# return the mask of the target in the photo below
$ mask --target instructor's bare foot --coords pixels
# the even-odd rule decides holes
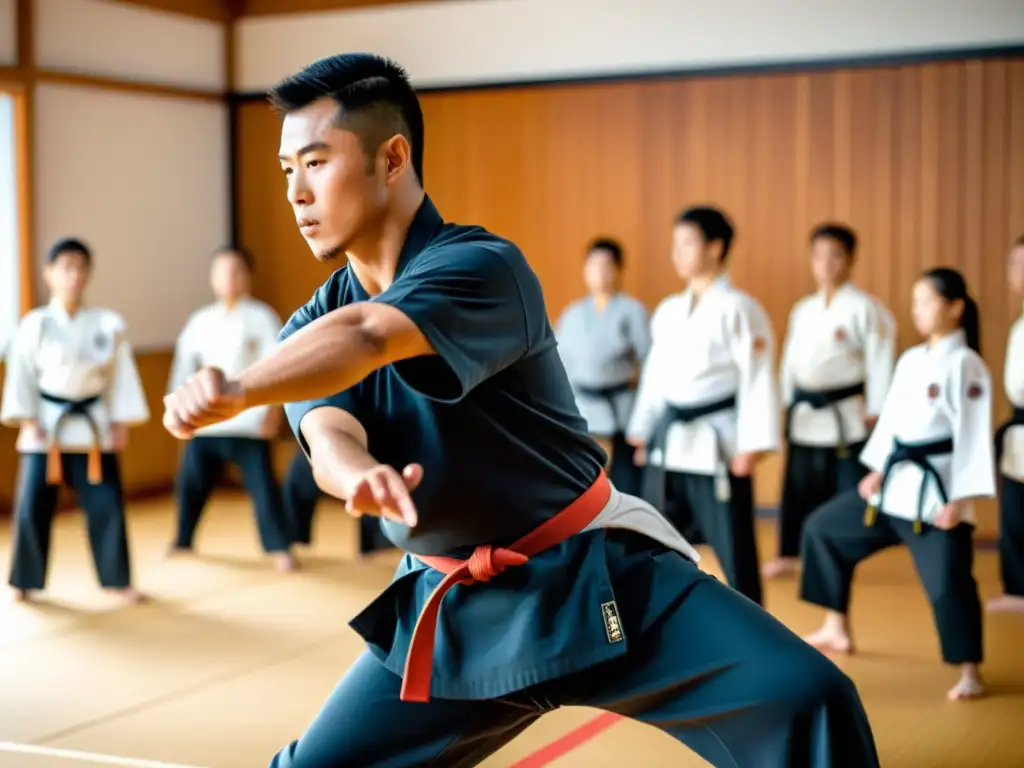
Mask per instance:
[[[166,557],[172,557],[190,554],[193,552],[193,548],[189,546],[188,547],[175,544],[171,544],[166,553]]]
[[[275,566],[280,572],[291,572],[297,569],[297,561],[293,554],[289,552],[280,552],[273,555]]]
[[[779,558],[765,564],[762,569],[762,576],[767,579],[773,579],[795,573],[799,570],[799,560],[796,558]]]
[[[947,698],[951,701],[971,700],[984,696],[986,692],[985,685],[976,666],[972,665],[965,665],[961,671],[961,676],[957,683],[948,691]]]
[[[846,618],[840,614],[829,612],[825,622],[819,630],[803,638],[807,643],[821,651],[847,654],[853,652],[853,643],[846,622]]]
[[[1024,613],[1024,597],[1013,595],[1002,595],[989,601],[986,606],[986,611],[997,613]]]
[[[13,599],[17,602],[29,602],[31,598],[30,592],[28,590],[20,589],[15,589],[13,592]]]

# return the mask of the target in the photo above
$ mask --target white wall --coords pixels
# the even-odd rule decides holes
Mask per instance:
[[[88,301],[120,311],[128,322],[130,339],[140,350],[172,346],[189,312],[209,301],[208,270],[210,252],[230,239],[230,154],[227,106],[220,101],[135,93],[88,86],[42,83],[36,86],[34,138],[36,283],[38,300],[46,300],[41,275],[46,250],[58,237],[79,236],[93,248],[96,266]],[[217,93],[225,90],[224,30],[220,23],[103,0],[36,0],[36,60],[42,68],[140,82],[176,86]]]
[[[36,0],[36,59],[40,67],[121,79],[173,85],[212,91],[226,90],[224,39],[223,26],[217,22],[193,18],[105,0]]]
[[[41,254],[59,237],[74,236],[84,239],[94,251],[95,271],[88,295],[91,305],[112,307],[125,315],[132,343],[142,349],[172,345],[190,311],[211,300],[207,274],[212,250],[228,242],[230,234],[230,201],[227,110],[220,104],[73,86],[43,84],[36,93],[36,172],[37,240]],[[37,287],[44,295],[37,271]]]
[[[17,64],[17,28],[15,0],[0,0],[0,66]]]
[[[18,228],[17,167],[13,97],[0,92],[0,356],[5,354],[7,344],[17,323],[20,313],[20,240]]]
[[[1024,43],[1024,0],[670,0],[464,0],[448,2],[401,4],[355,10],[245,19],[239,24],[238,57],[239,91],[260,91],[319,57],[360,49],[390,55],[406,67],[417,86],[440,86],[611,74],[837,58]]]

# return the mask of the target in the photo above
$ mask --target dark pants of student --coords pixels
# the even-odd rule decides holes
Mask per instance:
[[[296,454],[289,466],[282,488],[285,507],[291,532],[292,541],[297,544],[310,545],[312,540],[312,527],[317,505],[323,494],[316,482],[308,459],[301,452]],[[366,516],[359,519],[359,553],[365,554],[378,550],[393,548],[384,535],[378,518]]]
[[[284,552],[290,548],[290,537],[280,490],[274,475],[270,441],[250,438],[210,436],[194,438],[186,443],[177,482],[178,510],[178,526],[176,546],[180,548],[191,548],[202,513],[220,478],[227,463],[234,464],[240,469],[245,487],[252,498],[261,545],[266,553]]]
[[[841,494],[811,514],[804,528],[801,598],[806,601],[843,614],[849,611],[851,586],[856,566],[876,552],[900,544],[907,545],[931,604],[940,642],[942,659],[949,664],[978,663],[982,660],[982,614],[977,584],[973,575],[973,526],[963,523],[948,531],[925,524],[921,534],[914,533],[912,522],[880,512],[872,526],[864,525],[866,502],[853,490]]]
[[[62,456],[62,472],[66,482],[75,491],[78,501],[85,513],[89,540],[95,567],[100,584],[106,588],[128,588],[131,581],[123,489],[118,456],[113,453],[102,454],[103,483],[92,485],[88,479],[88,454],[68,453]],[[46,483],[47,453],[26,453],[21,455],[16,495],[14,549],[10,579],[11,587],[23,590],[44,589],[47,574],[52,524],[58,502],[60,487]]]
[[[644,604],[652,590],[673,590],[671,605],[646,631],[632,635],[627,655],[495,700],[432,699],[429,703],[401,702],[399,696],[401,680],[367,652],[349,669],[304,735],[274,756],[270,768],[410,768],[415,765],[457,768],[479,764],[548,712],[563,706],[587,706],[613,712],[662,729],[712,765],[733,768],[875,768],[879,762],[868,720],[854,685],[833,663],[760,608],[702,571],[683,557],[651,554],[634,594],[616,594],[620,605]]]
[[[1000,509],[1001,513],[999,546],[1001,574],[1005,594],[1024,597],[1024,484],[1003,476],[1001,480]]]
[[[711,546],[729,585],[756,603],[762,604],[762,588],[755,531],[753,482],[751,477],[741,478],[730,475],[730,499],[724,502],[716,497],[714,477],[705,475],[664,471],[666,508],[663,513],[691,543],[704,542]],[[697,529],[696,542],[687,530]]]
[[[799,555],[803,526],[808,516],[816,509],[840,493],[855,488],[867,472],[858,459],[864,443],[848,447],[846,458],[840,459],[836,448],[806,446],[790,444],[787,449],[786,464],[779,515],[779,557],[794,558]]]

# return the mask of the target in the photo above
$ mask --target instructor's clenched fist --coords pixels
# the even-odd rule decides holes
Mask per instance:
[[[228,379],[220,368],[206,367],[197,372],[187,381],[164,398],[165,411],[163,419],[163,426],[178,439],[191,439],[198,429],[228,420],[245,410],[244,393],[239,383]]]

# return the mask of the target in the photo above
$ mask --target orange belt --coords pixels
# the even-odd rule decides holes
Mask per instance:
[[[559,544],[584,530],[605,508],[611,495],[611,484],[603,470],[589,489],[558,514],[506,548],[493,548],[488,545],[477,547],[469,559],[464,560],[442,557],[414,555],[421,561],[434,569],[447,574],[428,599],[416,622],[406,662],[400,697],[401,701],[428,702],[430,698],[430,687],[436,627],[440,607],[445,594],[458,583],[466,585],[487,581],[510,567],[525,565],[530,557]]]
[[[101,439],[98,426],[87,409],[100,400],[98,395],[78,400],[69,399],[42,392],[40,394],[42,399],[63,408],[48,436],[48,454],[46,470],[47,483],[51,485],[59,485],[63,484],[62,454],[59,438],[60,432],[67,418],[71,416],[83,416],[92,431],[93,442],[88,452],[87,475],[88,482],[94,486],[103,482]]]

